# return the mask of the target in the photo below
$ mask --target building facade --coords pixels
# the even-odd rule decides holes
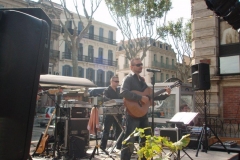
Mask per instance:
[[[155,82],[163,82],[170,78],[172,78],[176,77],[176,55],[170,45],[158,41],[154,43],[153,43],[150,47],[146,53],[146,57],[142,60],[143,65],[143,69],[141,74],[140,75],[145,78],[146,83],[151,83],[151,81],[152,73],[146,71],[147,68],[152,68],[161,70],[161,72],[160,73],[156,73],[155,78]],[[130,62],[126,57],[126,53],[121,44],[118,44],[118,48],[116,52],[117,69],[116,73],[119,77],[120,83],[121,84],[123,79],[130,71]],[[142,57],[142,52],[138,52],[138,57]]]
[[[116,49],[116,34],[117,28],[97,21],[93,19],[92,24],[90,27],[88,32],[79,43],[78,56],[78,67],[79,77],[87,78],[92,81],[98,86],[105,86],[109,85],[109,81],[111,77],[115,74],[116,68],[116,58],[114,53]],[[68,23],[68,30],[71,34],[73,31],[73,21],[66,21],[66,19],[60,5],[54,4],[56,8],[57,16],[53,13],[51,7],[47,1],[45,0],[40,4],[40,3],[32,1],[18,0],[0,0],[0,7],[5,8],[18,8],[37,7],[41,7],[44,11],[50,18],[52,20],[51,35],[50,45],[49,62],[49,74],[61,75],[66,76],[72,76],[72,54],[68,44],[69,40],[65,40],[64,35],[64,31],[60,24],[59,19],[61,19],[63,23]],[[74,14],[75,22],[78,26],[78,31],[81,31],[83,28],[80,22],[77,21],[77,14]],[[82,15],[82,22],[86,25],[87,22],[86,20]]]
[[[210,64],[210,72],[211,88],[207,92],[208,101],[207,112],[211,114],[216,115],[223,118],[238,118],[240,115],[240,108],[239,104],[240,94],[240,82],[239,84],[240,76],[240,45],[239,41],[240,37],[238,33],[234,30],[224,21],[220,18],[216,16],[214,12],[208,9],[206,4],[204,0],[191,0],[192,12],[192,38],[193,60],[193,64],[201,63],[201,62]],[[196,100],[196,101],[200,106],[204,106],[202,101],[200,102]],[[196,96],[202,93],[196,92]]]

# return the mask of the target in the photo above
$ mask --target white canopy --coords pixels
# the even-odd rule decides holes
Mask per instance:
[[[63,86],[61,85],[73,86],[90,87],[96,87],[96,85],[91,81],[85,78],[71,77],[66,76],[52,75],[40,75],[40,79],[39,83],[44,84],[50,84],[59,85]]]

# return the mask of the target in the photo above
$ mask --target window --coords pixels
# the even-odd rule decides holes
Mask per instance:
[[[240,73],[240,56],[238,55],[236,55],[234,56],[220,57],[220,74],[233,74]]]
[[[98,71],[97,69],[97,86],[100,87],[104,87],[105,85],[104,83],[105,79],[104,81],[105,73],[103,70],[99,69]]]
[[[50,42],[50,49],[53,49],[54,43],[53,45],[54,41],[52,39]]]
[[[52,66],[49,66],[48,70],[48,74],[53,74],[52,69],[53,69]]]
[[[0,8],[5,8],[3,7],[5,6],[0,4]]]
[[[99,41],[103,42],[103,36],[104,38],[103,33],[104,32],[103,28],[99,28]]]
[[[112,50],[108,50],[108,65],[112,65],[113,61],[113,55]]]
[[[125,57],[125,64],[128,64],[128,59],[129,58]]]
[[[81,61],[83,60],[83,44],[81,43],[79,43],[78,54],[78,60]]]
[[[220,37],[219,44],[220,42],[219,51],[219,64],[220,68],[219,70],[219,74],[224,75],[229,74],[227,75],[236,74],[240,74],[240,35],[237,31],[232,28],[232,26],[227,23],[221,18],[220,21]]]
[[[174,66],[174,59],[172,59],[172,66]]]
[[[94,51],[93,46],[89,45],[88,48],[88,62],[93,62],[94,55]]]
[[[165,81],[164,80],[164,75],[165,74],[161,73],[161,82]]]
[[[92,24],[89,28],[89,39],[94,39],[94,26]]]
[[[169,74],[166,74],[166,80],[169,79]]]
[[[118,51],[124,50],[123,49],[123,47],[121,46],[120,45]]]
[[[95,81],[95,70],[91,68],[89,68],[85,71],[88,72],[86,74],[86,78],[93,82]]]
[[[109,44],[113,44],[113,33],[114,32],[110,31],[108,33],[108,42]]]
[[[103,48],[99,48],[98,53],[98,63],[102,64],[103,62]]]
[[[161,56],[161,63],[163,63],[163,56]]]
[[[79,33],[83,30],[83,26],[82,22],[78,22],[78,34],[81,34]]]
[[[110,85],[110,81],[111,77],[115,74],[111,71],[109,71],[107,72],[106,81],[106,86]]]
[[[71,51],[69,47],[69,43],[71,42],[65,41],[65,52],[63,54],[64,59],[71,59],[72,58],[71,55]]]
[[[72,29],[72,21],[66,21],[65,24],[66,28],[71,29]]]
[[[72,67],[68,65],[64,65],[62,68],[62,75],[65,76],[72,76]]]
[[[166,63],[167,67],[169,63],[169,60],[167,56],[166,58]]]
[[[83,68],[79,66],[78,69],[78,77],[84,78],[84,68]]]
[[[166,50],[168,50],[168,46],[167,45],[165,46]]]
[[[175,78],[175,75],[172,75],[172,78]]]
[[[162,48],[162,43],[160,43],[159,47]]]
[[[157,57],[155,53],[154,56],[154,57],[153,61],[156,62],[157,61]]]

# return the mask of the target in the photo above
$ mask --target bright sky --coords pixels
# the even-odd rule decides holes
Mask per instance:
[[[172,0],[172,8],[168,13],[166,19],[166,21],[174,21],[181,17],[182,17],[187,20],[191,18],[191,4],[190,0]],[[99,7],[95,13],[94,15],[94,19],[101,22],[117,27],[115,23],[112,19],[108,11],[108,9],[106,5],[104,0],[102,0],[102,1]],[[75,11],[75,9],[73,5],[72,0],[66,0],[67,4],[68,5],[70,10]],[[118,29],[116,37],[117,42],[119,42],[122,38],[121,32]],[[56,2],[60,0],[52,0]],[[81,5],[80,3],[79,6]]]

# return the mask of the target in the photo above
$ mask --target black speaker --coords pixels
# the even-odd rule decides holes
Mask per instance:
[[[192,76],[192,90],[206,90],[210,89],[210,77],[209,64],[203,63],[198,63],[200,64],[196,64],[191,66]]]
[[[36,101],[40,75],[45,60],[44,55],[46,52],[46,46],[48,46],[49,26],[45,21],[21,12],[12,10],[0,10],[0,91],[1,102],[0,109],[1,107],[0,118],[0,159],[28,159],[31,142],[32,133]]]
[[[84,158],[82,157],[86,156],[86,152],[87,150],[85,146],[86,146],[85,137],[75,136],[70,136],[69,139],[69,155],[72,159],[79,158]]]
[[[165,137],[167,137],[169,141],[173,142],[177,142],[179,139],[179,135],[178,128],[160,128],[160,136]]]
[[[52,23],[50,19],[41,8],[1,8],[0,11],[14,10],[17,11],[33,16],[39,19],[43,20],[47,22],[49,28],[48,33],[47,42],[45,44],[45,49],[44,49],[42,65],[41,74],[48,74],[49,58],[50,45],[51,31],[51,27]],[[21,23],[20,19],[19,22]]]

